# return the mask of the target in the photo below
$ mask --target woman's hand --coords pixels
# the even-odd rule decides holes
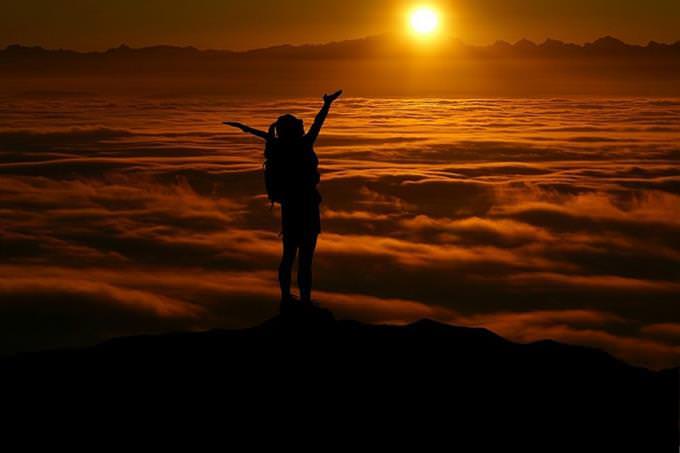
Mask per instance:
[[[336,100],[337,98],[341,96],[343,92],[342,90],[339,90],[334,93],[330,94],[324,94],[323,99],[325,103],[329,104]]]
[[[224,122],[223,124],[240,129],[244,131],[245,131],[245,125],[241,124],[243,123],[233,122]]]

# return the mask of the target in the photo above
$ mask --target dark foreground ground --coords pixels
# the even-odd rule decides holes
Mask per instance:
[[[191,419],[208,413],[225,437],[255,431],[254,442],[282,431],[303,442],[312,432],[325,438],[322,450],[345,443],[351,447],[360,438],[366,447],[410,447],[422,450],[485,451],[489,448],[532,447],[554,452],[568,447],[573,451],[598,451],[591,448],[624,448],[628,451],[678,451],[678,370],[655,372],[630,366],[600,351],[546,341],[529,344],[514,344],[486,330],[451,326],[425,320],[406,326],[378,326],[349,321],[335,321],[328,312],[318,311],[283,315],[250,329],[121,338],[87,349],[24,354],[0,362],[3,381],[19,395],[28,388],[34,393],[59,393],[62,405],[89,404],[102,411],[126,409],[126,419],[144,419],[146,423],[159,416]],[[452,448],[463,445],[475,446],[467,449]]]

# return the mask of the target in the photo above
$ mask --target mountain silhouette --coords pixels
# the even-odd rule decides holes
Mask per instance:
[[[625,448],[629,451],[674,451],[677,447],[678,413],[678,370],[656,372],[630,366],[599,350],[546,341],[524,344],[510,342],[485,329],[452,326],[425,319],[406,326],[364,324],[353,321],[336,321],[330,313],[320,308],[282,315],[253,328],[119,338],[90,348],[23,354],[0,361],[0,370],[7,384],[19,389],[38,377],[50,376],[37,387],[44,393],[52,389],[69,395],[70,400],[98,399],[112,388],[127,395],[148,395],[162,387],[164,398],[171,398],[173,407],[189,399],[195,411],[219,410],[219,416],[242,423],[246,415],[255,417],[259,433],[269,432],[269,423],[306,436],[308,430],[322,429],[352,445],[370,439],[386,447],[407,445],[414,442],[420,450],[437,445],[455,446],[474,441],[478,452],[486,447],[543,446],[548,451],[572,445],[588,451],[591,447]],[[237,426],[224,422],[228,430]]]
[[[680,42],[672,44],[650,43],[645,46],[627,44],[608,36],[582,46],[549,39],[539,44],[524,38],[512,44],[502,41],[486,46],[468,45],[456,39],[440,39],[429,46],[394,34],[321,44],[281,45],[244,51],[210,50],[165,45],[137,48],[124,45],[100,52],[81,52],[12,45],[0,51],[0,80],[7,93],[70,92],[135,95],[224,95],[268,97],[310,97],[330,86],[342,86],[354,97],[445,97],[458,96],[481,97],[490,95],[515,97],[589,95],[678,97],[680,93]]]
[[[606,36],[596,40],[593,43],[589,43],[584,46],[586,48],[592,48],[611,51],[618,51],[627,49],[631,47],[620,40],[611,36]]]
[[[262,59],[349,59],[421,56],[422,48],[388,34],[370,37],[322,44],[282,45],[244,51],[214,50],[200,50],[193,47],[180,47],[163,45],[140,48],[132,48],[126,45],[100,52],[80,52],[69,50],[50,50],[39,47],[29,47],[18,45],[11,45],[0,51],[0,66],[5,69],[30,68],[37,63],[56,64],[60,63],[72,65],[71,69],[82,67],[103,69],[102,65],[114,65],[123,61],[144,61],[148,63],[172,63],[177,67],[183,62],[201,63],[209,66],[224,62],[244,61]],[[524,38],[511,45],[503,40],[487,46],[468,45],[453,39],[444,41],[431,54],[453,58],[460,57],[472,57],[481,58],[496,57],[553,58],[569,56],[582,58],[605,57],[623,57],[680,58],[680,41],[670,44],[651,42],[647,46],[631,45],[608,35],[591,42],[580,45],[549,39],[540,45]]]
[[[533,42],[529,40],[525,39],[520,39],[522,40],[517,41],[513,46],[514,49],[523,51],[530,52],[534,51],[537,47],[537,45]]]

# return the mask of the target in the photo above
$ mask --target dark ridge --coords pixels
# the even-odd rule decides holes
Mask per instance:
[[[436,445],[461,445],[474,441],[478,452],[491,447],[543,447],[548,451],[571,446],[590,451],[597,447],[630,451],[676,451],[678,423],[678,370],[658,372],[630,366],[599,350],[544,341],[528,344],[515,344],[481,328],[457,327],[425,319],[406,326],[370,325],[352,321],[337,321],[323,309],[307,309],[280,316],[248,329],[140,336],[110,340],[92,348],[24,354],[0,361],[0,370],[6,383],[16,390],[42,382],[31,391],[67,393],[70,402],[100,398],[113,389],[128,396],[145,398],[159,391],[177,409],[177,402],[190,400],[196,414],[219,408],[229,434],[248,413],[262,432],[271,432],[272,426],[303,433],[322,424],[332,439],[353,444],[368,439],[385,447],[403,446],[403,441],[416,442],[420,451]]]
[[[515,43],[513,47],[516,49],[523,50],[534,50],[537,46],[535,43],[525,38],[523,38]]]
[[[631,47],[620,40],[611,36],[606,36],[596,40],[592,43],[585,44],[585,48],[594,48],[608,50],[616,50],[625,49]]]
[[[492,48],[503,49],[507,49],[512,48],[512,44],[511,44],[508,42],[503,40],[499,40],[490,46]]]
[[[34,59],[49,59],[58,58],[67,61],[106,61],[112,59],[127,57],[141,57],[156,59],[194,59],[198,60],[220,58],[296,58],[307,59],[384,57],[413,55],[418,53],[408,42],[390,35],[380,35],[364,38],[318,44],[291,45],[286,44],[244,51],[216,50],[202,50],[192,47],[183,47],[167,45],[160,45],[141,48],[133,48],[123,44],[118,47],[104,51],[82,52],[61,49],[51,50],[36,46],[32,47],[13,44],[0,51],[0,64],[14,63]],[[619,57],[646,56],[656,57],[663,56],[679,57],[680,41],[670,44],[659,43],[652,41],[645,46],[631,45],[611,36],[606,36],[582,45],[564,42],[550,38],[540,45],[524,38],[512,44],[500,40],[488,46],[467,45],[457,40],[446,40],[437,51],[438,55],[482,57],[494,56],[499,57],[514,57],[553,58],[568,55],[584,57],[594,57],[611,56]]]

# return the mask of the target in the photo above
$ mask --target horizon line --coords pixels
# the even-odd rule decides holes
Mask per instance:
[[[164,43],[141,45],[130,45],[124,42],[116,46],[91,50],[81,50],[63,47],[51,47],[40,44],[31,45],[14,42],[0,47],[0,52],[15,47],[34,49],[40,49],[48,51],[61,51],[85,54],[92,53],[103,53],[113,50],[124,48],[135,50],[139,50],[163,47],[167,48],[190,49],[201,51],[243,53],[285,47],[299,48],[304,47],[319,47],[327,45],[389,37],[399,35],[394,33],[384,33],[360,37],[326,41],[295,44],[288,42],[238,50],[234,49],[210,47],[200,47],[188,44],[184,45]],[[512,45],[527,41],[539,45],[552,41],[560,42],[567,45],[575,45],[583,47],[603,39],[614,39],[628,46],[648,47],[652,43],[671,46],[680,44],[680,38],[672,42],[649,40],[645,43],[637,43],[627,42],[611,34],[607,34],[591,40],[579,43],[555,38],[549,36],[540,41],[535,41],[524,37],[514,41],[499,39],[486,44],[474,44],[468,43],[459,38],[451,37],[444,38],[444,40],[457,43],[465,46],[481,48],[490,47],[499,43],[506,43]]]

